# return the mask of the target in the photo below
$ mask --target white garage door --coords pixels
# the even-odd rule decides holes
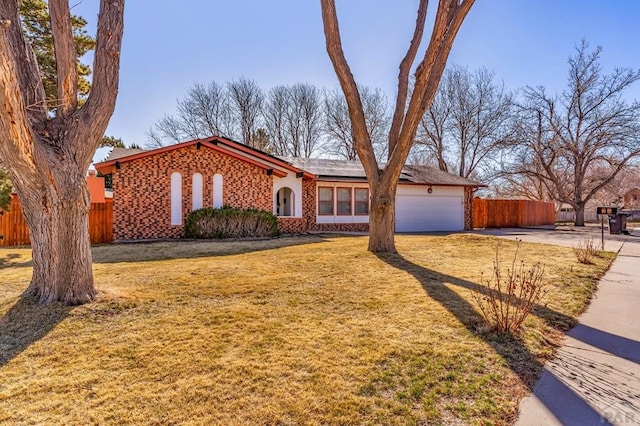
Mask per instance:
[[[448,196],[398,195],[396,198],[396,232],[452,231],[463,230],[464,226],[463,221],[463,200],[461,196]]]

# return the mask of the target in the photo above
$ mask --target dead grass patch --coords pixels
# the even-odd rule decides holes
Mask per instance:
[[[571,249],[523,243],[520,252],[531,263],[544,259],[551,290],[526,322],[519,341],[476,332],[480,318],[469,293],[480,286],[480,272],[491,273],[495,238],[470,235],[445,236],[397,236],[398,256],[379,256],[366,252],[366,237],[306,237],[246,242],[179,242],[102,246],[94,248],[94,272],[100,296],[95,303],[74,308],[36,307],[18,298],[30,279],[28,249],[1,249],[0,289],[0,423],[45,424],[168,424],[337,424],[504,423],[513,420],[519,399],[527,390],[562,334],[585,307],[613,255],[586,266],[577,262]]]

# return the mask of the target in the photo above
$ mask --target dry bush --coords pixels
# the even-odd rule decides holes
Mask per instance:
[[[202,238],[209,239],[257,237],[273,237],[279,234],[277,222],[277,218],[271,213],[267,211],[254,209],[243,209],[226,206],[220,208],[204,208],[192,211],[187,217],[185,227],[185,236],[189,238]]]
[[[592,238],[586,238],[581,240],[575,245],[572,246],[577,259],[580,263],[585,264],[593,264],[593,259],[601,255],[601,250],[596,246]]]
[[[538,262],[534,264],[531,268],[527,268],[523,260],[518,260],[518,252],[521,242],[518,240],[510,268],[503,270],[499,258],[499,242],[496,251],[492,276],[486,280],[481,276],[482,287],[479,293],[473,293],[473,297],[488,325],[499,333],[512,334],[517,333],[523,322],[539,302],[548,290],[544,281],[544,265]]]

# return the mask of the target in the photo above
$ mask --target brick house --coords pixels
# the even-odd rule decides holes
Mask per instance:
[[[188,212],[203,207],[229,205],[242,208],[256,208],[271,211],[277,216],[281,233],[300,233],[310,231],[368,231],[369,192],[364,170],[358,161],[276,157],[234,141],[219,137],[211,137],[146,151],[114,150],[107,160],[94,165],[102,175],[111,174],[114,194],[114,236],[116,240],[178,238],[183,235],[183,223]],[[428,167],[406,165],[399,182],[396,200],[396,232],[452,231],[472,228],[472,189],[485,185]]]

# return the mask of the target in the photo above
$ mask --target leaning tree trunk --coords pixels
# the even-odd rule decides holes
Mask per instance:
[[[38,184],[18,193],[30,233],[34,268],[31,282],[24,295],[35,297],[41,304],[56,301],[62,301],[68,304],[81,304],[92,300],[96,292],[94,287],[92,269],[92,258],[88,225],[88,216],[90,205],[90,199],[84,174],[79,167],[69,167],[67,162],[58,162],[46,171],[51,179]]]
[[[386,252],[393,253],[397,252],[394,241],[395,221],[395,201],[396,185],[380,184],[371,187],[371,204],[369,220],[369,239],[368,250],[374,252]]]

